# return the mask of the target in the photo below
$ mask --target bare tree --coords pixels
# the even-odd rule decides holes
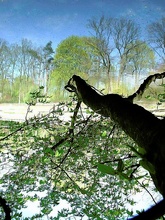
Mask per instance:
[[[160,21],[154,22],[150,25],[149,24],[148,31],[148,35],[149,41],[153,46],[154,49],[155,47],[156,52],[163,60],[164,62],[165,60],[165,17],[162,17],[162,19]]]
[[[10,71],[9,69],[10,73],[9,72],[10,76],[10,83],[11,89],[10,87],[11,98],[13,95],[13,88],[14,80],[17,74],[17,69],[16,65],[17,67],[18,53],[18,45],[16,44],[14,44],[10,46],[10,50],[8,56],[9,56],[8,58],[10,61]]]
[[[53,68],[53,63],[52,61],[54,60],[53,55],[54,55],[54,51],[52,47],[52,43],[50,40],[45,46],[43,49],[43,63],[44,65],[43,72],[45,80],[44,86],[45,88],[45,93],[49,92],[48,91],[49,77],[51,72]]]
[[[126,68],[126,72],[130,74],[134,75],[135,79],[135,83],[137,84],[139,80],[139,76],[141,72],[145,73],[147,71],[153,70],[155,66],[155,54],[153,50],[148,46],[146,42],[140,41],[134,43],[137,45],[139,45],[140,46],[135,46],[134,49],[133,48],[130,55],[129,61],[127,64]]]
[[[130,56],[131,52],[136,48],[134,47],[138,47],[139,43],[138,38],[139,40],[140,31],[138,26],[131,20],[125,18],[122,18],[118,19],[114,19],[113,26],[113,37],[115,45],[116,48],[119,54],[120,60],[120,68],[119,73],[121,74],[125,71],[127,64],[133,56]]]
[[[9,70],[10,66],[9,53],[9,48],[7,42],[3,40],[0,40],[0,88],[1,98],[5,97],[4,96],[4,92],[5,86],[7,82],[7,78],[9,77]]]
[[[103,15],[99,20],[95,19],[93,19],[89,20],[88,25],[88,26],[92,31],[92,35],[94,36],[89,42],[91,46],[93,46],[98,56],[100,61],[100,65],[102,65],[105,69],[108,78],[109,86],[111,85],[110,80],[111,70],[113,66],[112,62],[113,58],[112,57],[112,53],[114,49],[112,42],[112,27],[113,19],[111,18],[105,18]],[[110,86],[107,90],[111,90]]]
[[[31,65],[28,64],[31,64],[31,56],[29,56],[29,51],[32,47],[32,42],[27,40],[28,39],[23,39],[21,43],[21,46],[18,46],[18,58],[17,67],[19,75],[19,82],[18,86],[19,86],[18,100],[19,104],[21,102],[23,98],[23,94],[22,90],[23,86],[28,86],[28,84],[26,83],[30,75],[30,73]],[[22,84],[25,83],[24,85]]]
[[[116,59],[118,53],[119,57],[119,76],[118,81],[120,81],[121,76],[126,70],[128,63],[132,60],[134,55],[135,55],[135,48],[139,47],[141,43],[139,39],[140,35],[140,30],[137,24],[131,20],[130,20],[126,18],[115,19],[110,17],[106,19],[103,15],[99,20],[93,19],[89,20],[89,22],[88,26],[93,32],[94,37],[95,41],[92,46],[95,47],[99,57],[101,58],[102,64],[106,69],[107,74],[109,81],[109,85],[110,83],[110,77],[112,80],[112,73],[114,69],[114,59]],[[137,59],[137,55],[136,53],[136,57]]]

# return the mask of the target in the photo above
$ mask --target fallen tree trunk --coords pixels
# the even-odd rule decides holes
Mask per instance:
[[[154,182],[156,187],[165,198],[165,132],[165,120],[161,120],[156,117],[151,113],[142,107],[132,103],[133,99],[136,95],[136,93],[131,96],[127,98],[123,98],[122,96],[115,94],[102,95],[98,93],[95,89],[85,82],[80,76],[74,75],[69,81],[66,87],[69,91],[76,92],[78,99],[82,101],[94,111],[102,115],[102,116],[109,117],[117,123],[125,132],[128,135],[138,144],[138,146],[144,149],[145,153],[143,157],[147,162],[152,169],[150,170],[150,174]],[[145,89],[145,84],[146,88],[151,81],[152,81],[150,77],[141,87],[141,93],[137,90],[137,95],[142,94]],[[165,73],[162,73],[162,75],[158,74],[157,75],[159,79],[165,77]],[[151,78],[155,80],[155,77]]]

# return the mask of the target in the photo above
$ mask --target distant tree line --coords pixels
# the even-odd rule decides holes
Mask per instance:
[[[124,17],[117,19],[102,16],[98,19],[93,18],[88,21],[88,27],[91,33],[90,37],[71,36],[64,40],[57,46],[56,51],[52,47],[52,41],[48,42],[45,46],[36,47],[32,42],[26,39],[22,40],[21,44],[9,44],[3,39],[0,40],[0,102],[25,102],[28,97],[29,92],[33,91],[40,86],[44,86],[44,92],[52,97],[51,101],[58,101],[64,99],[66,95],[63,88],[67,80],[75,73],[79,75],[87,77],[100,85],[105,85],[107,92],[113,91],[113,81],[115,81],[119,86],[123,79],[125,74],[131,74],[137,82],[139,74],[153,71],[157,66],[156,58],[159,57],[161,60],[161,65],[164,69],[165,53],[165,16],[160,20],[149,25],[146,29],[148,32],[148,38],[144,40],[139,26],[133,21]]]
[[[4,40],[0,40],[0,102],[25,102],[28,95],[29,91],[33,90],[42,85],[45,87],[45,92],[47,92],[47,79],[49,74],[52,67],[51,61],[52,61],[53,50],[51,46],[51,42],[47,43],[45,47],[41,47],[35,48],[31,41],[26,40],[28,39],[23,39],[20,45],[16,44],[10,45]]]

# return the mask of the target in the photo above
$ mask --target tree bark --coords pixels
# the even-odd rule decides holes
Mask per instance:
[[[165,136],[164,132],[165,126],[165,120],[161,120],[156,117],[151,113],[142,107],[132,103],[132,99],[127,98],[123,98],[122,96],[115,94],[101,95],[88,84],[84,80],[75,74],[69,81],[67,86],[65,88],[76,93],[80,101],[82,101],[94,111],[102,115],[102,116],[109,117],[117,123],[125,132],[128,135],[138,144],[138,146],[144,149],[146,153],[145,153],[144,157],[153,168],[150,173],[156,187],[165,198]]]

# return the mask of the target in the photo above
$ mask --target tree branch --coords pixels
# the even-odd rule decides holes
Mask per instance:
[[[82,101],[94,111],[100,114],[105,117],[109,117],[123,129],[127,135],[131,137],[137,144],[145,150],[146,154],[143,156],[147,163],[146,166],[151,164],[153,168],[150,173],[156,187],[165,198],[165,152],[164,148],[165,142],[165,137],[164,133],[165,125],[164,121],[157,118],[151,113],[142,107],[132,103],[134,98],[142,95],[145,90],[151,82],[157,79],[161,79],[165,77],[165,72],[160,74],[155,74],[148,77],[135,93],[127,98],[124,98],[119,95],[115,94],[102,95],[98,94],[95,90],[80,77],[75,75],[70,79],[67,88],[71,88],[72,92],[76,92],[79,100]],[[133,219],[155,219],[161,216],[165,213],[165,199],[153,208]]]
[[[75,82],[76,86],[74,86],[74,90],[78,96],[78,98],[82,101],[94,111],[102,115],[102,116],[109,117],[123,129],[138,145],[147,150],[151,143],[160,124],[160,120],[151,113],[146,110],[142,107],[131,103],[127,98],[123,98],[119,95],[115,94],[101,95],[96,92],[93,88],[82,79],[78,76],[74,75],[71,82]],[[147,134],[146,131],[150,131]],[[148,143],[145,141],[148,140]]]
[[[151,75],[144,80],[144,81],[140,86],[136,92],[129,96],[128,97],[128,98],[132,103],[135,98],[136,98],[140,99],[142,96],[144,92],[149,86],[149,85],[157,79],[161,79],[165,78],[165,72],[161,73],[157,73],[153,75]]]
[[[148,220],[146,219],[151,220],[155,220],[159,218],[164,215],[165,200],[161,200],[163,201],[160,201],[157,205],[152,207],[148,210],[145,212],[140,213],[139,215],[129,219],[130,220],[146,220],[144,219]]]
[[[5,213],[5,220],[11,220],[11,215],[10,217],[11,210],[8,204],[7,205],[7,201],[0,196],[0,207],[1,205]]]

